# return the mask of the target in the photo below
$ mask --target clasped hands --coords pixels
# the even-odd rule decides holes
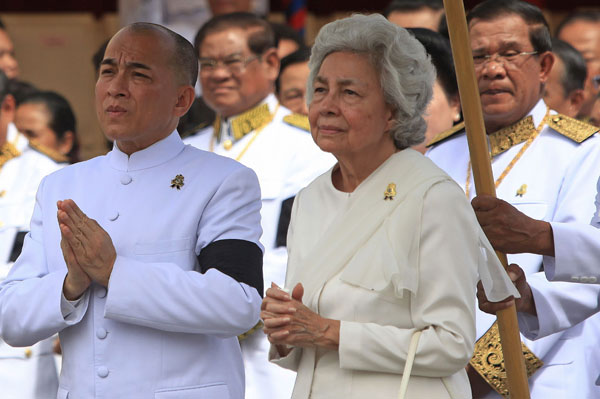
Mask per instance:
[[[68,272],[63,285],[63,292],[66,299],[71,300],[79,298],[87,289],[93,281],[107,288],[108,283],[116,257],[116,250],[108,233],[94,220],[89,218],[84,214],[73,200],[68,199],[57,203],[57,215],[61,236],[61,248]]]
[[[285,356],[291,351],[288,346],[307,347],[318,347],[337,350],[339,342],[340,321],[324,318],[311,310],[302,303],[304,289],[301,283],[297,284],[292,291],[291,295],[279,288],[276,284],[272,283],[266,294],[261,306],[261,318],[264,323],[264,331],[271,343],[275,344],[280,355]]]

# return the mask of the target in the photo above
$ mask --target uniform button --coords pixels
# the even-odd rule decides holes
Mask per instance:
[[[595,276],[591,276],[591,278],[590,276],[588,280],[589,282],[590,283],[595,283],[597,282],[597,278]]]
[[[117,220],[119,216],[119,212],[118,211],[114,211],[108,215],[108,219],[111,221],[113,221]]]
[[[572,282],[579,282],[579,277],[577,276],[572,276],[571,279]]]
[[[121,184],[126,185],[127,185],[132,182],[132,177],[126,174],[122,175],[121,174],[120,180]]]
[[[97,370],[97,375],[102,378],[106,378],[108,376],[109,372],[108,368],[104,366],[99,366]]]
[[[101,327],[99,327],[96,331],[96,335],[98,339],[102,339],[106,338],[107,334],[107,330]]]
[[[107,293],[107,289],[104,287],[97,287],[96,292],[96,296],[99,298],[103,298],[105,297]]]

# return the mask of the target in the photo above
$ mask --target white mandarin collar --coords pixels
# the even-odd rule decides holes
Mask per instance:
[[[537,127],[542,121],[546,113],[547,107],[545,103],[541,98],[528,114],[532,116],[534,125]]]
[[[120,150],[115,142],[112,151],[108,153],[109,164],[115,169],[122,171],[132,171],[145,169],[157,166],[170,160],[182,152],[185,146],[176,129],[170,135],[163,139],[142,150],[135,152],[129,156]]]

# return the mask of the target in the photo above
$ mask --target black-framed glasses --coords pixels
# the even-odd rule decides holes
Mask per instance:
[[[506,51],[506,52],[490,54],[482,54],[474,55],[473,57],[474,67],[481,67],[490,61],[494,61],[503,64],[504,66],[515,65],[523,56],[536,55],[540,53],[537,51],[524,52],[510,51]]]
[[[221,65],[231,73],[234,74],[238,74],[243,72],[248,64],[255,60],[260,58],[260,55],[254,55],[247,57],[243,57],[240,55],[233,55],[223,58],[225,59],[203,58],[199,58],[200,72],[205,74],[209,74],[213,72]]]

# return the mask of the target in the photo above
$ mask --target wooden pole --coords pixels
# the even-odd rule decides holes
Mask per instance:
[[[444,4],[452,50],[457,76],[462,109],[464,117],[475,187],[478,194],[496,195],[488,147],[480,102],[480,97],[474,71],[473,61],[464,7],[462,0],[444,0]],[[525,363],[523,357],[515,305],[497,313],[498,324],[508,383],[509,394],[511,398],[520,399],[530,399]],[[500,252],[496,252],[504,267],[508,266],[506,255]]]

